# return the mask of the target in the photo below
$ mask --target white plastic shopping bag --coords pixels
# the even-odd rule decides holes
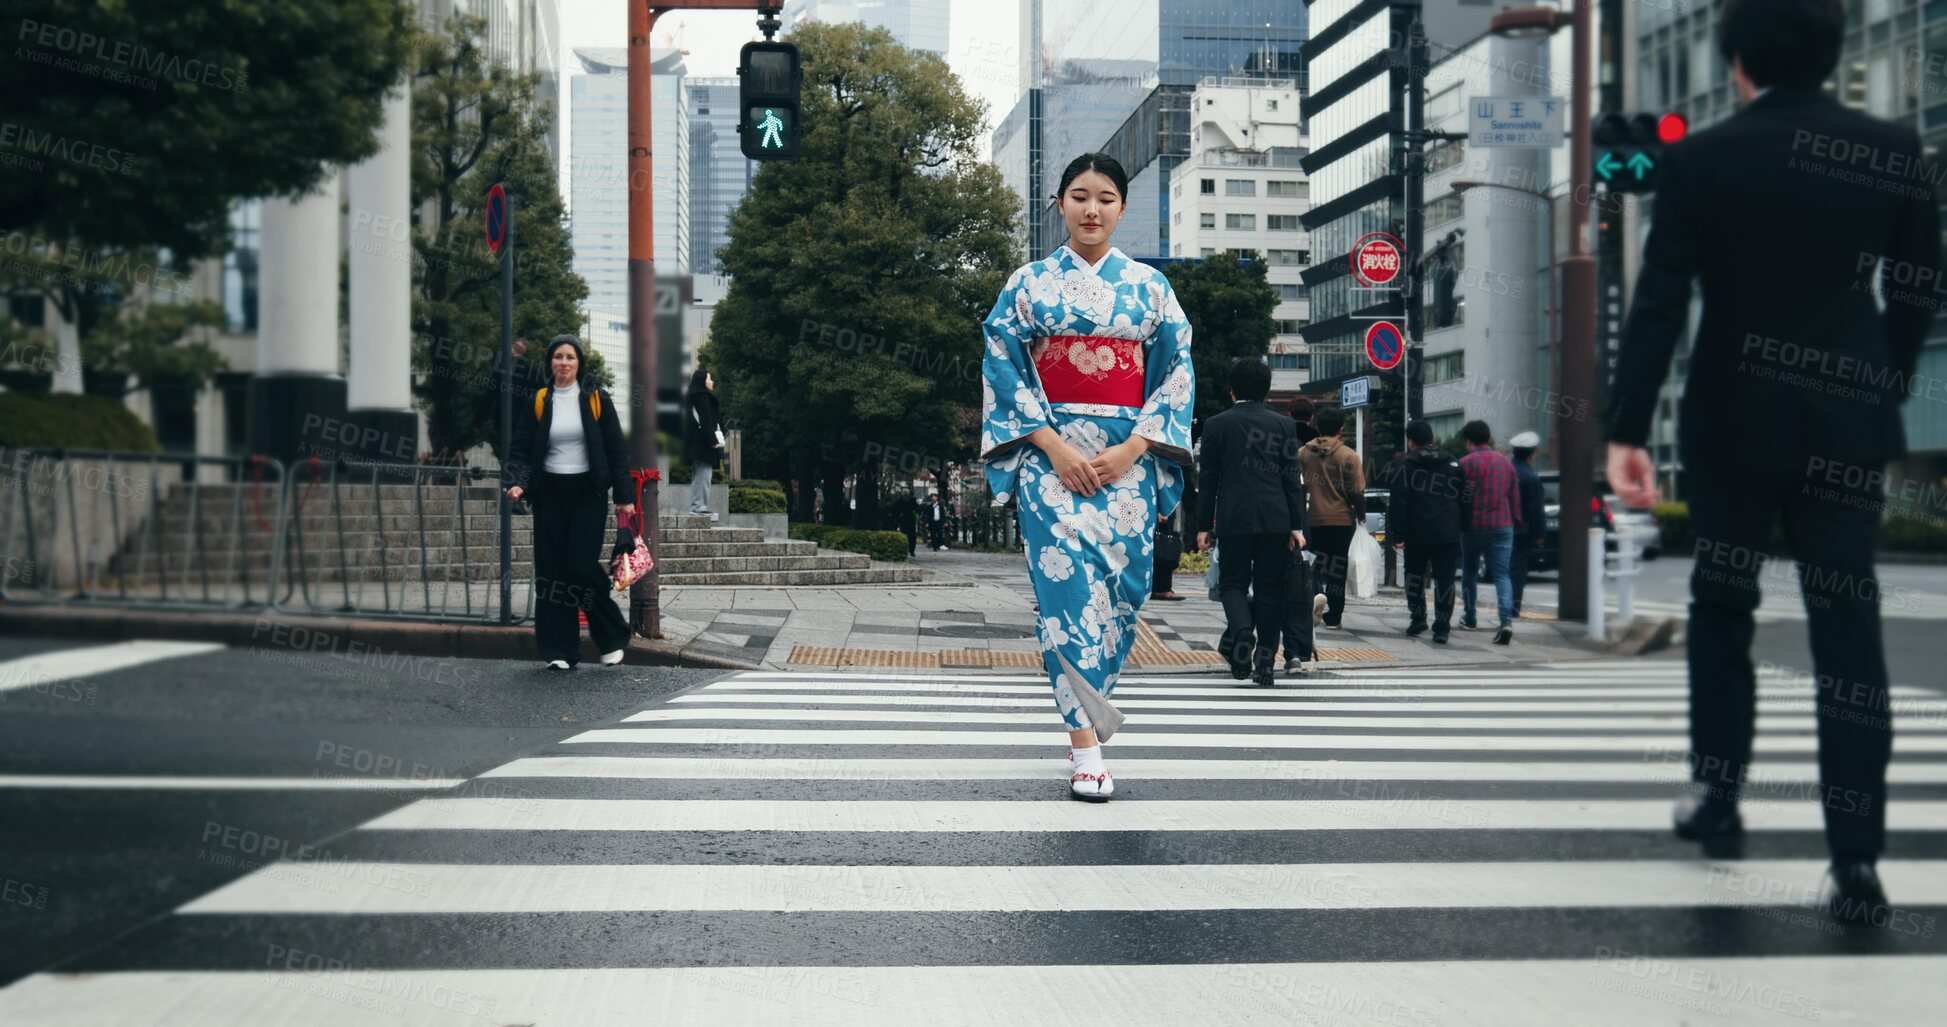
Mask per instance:
[[[1383,565],[1383,553],[1379,545],[1363,526],[1355,526],[1355,532],[1348,551],[1347,593],[1362,598],[1370,598],[1376,595],[1378,588],[1378,581]]]

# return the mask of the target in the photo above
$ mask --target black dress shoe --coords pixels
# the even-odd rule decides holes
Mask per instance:
[[[1704,842],[1740,835],[1743,829],[1736,802],[1713,797],[1691,797],[1679,801],[1674,811],[1674,829],[1677,837],[1684,840]]]
[[[1891,911],[1873,862],[1862,860],[1835,860],[1830,866],[1823,882],[1821,904],[1828,914],[1839,920],[1864,925],[1882,925],[1891,921]]]
[[[1443,628],[1436,628],[1433,633],[1431,639],[1432,643],[1444,645],[1449,643],[1449,633],[1447,629]]]
[[[1425,632],[1428,627],[1427,623],[1423,620],[1415,620],[1410,622],[1404,632],[1409,636],[1417,636]]]
[[[1250,678],[1252,673],[1250,666],[1246,665],[1232,664],[1229,669],[1232,677],[1236,680],[1244,680]]]
[[[1460,626],[1465,630],[1475,630],[1477,627],[1477,622],[1475,616],[1471,615],[1463,615]]]

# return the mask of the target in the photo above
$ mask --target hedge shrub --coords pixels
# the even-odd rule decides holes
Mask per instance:
[[[1681,502],[1667,502],[1653,505],[1651,511],[1658,525],[1663,550],[1672,554],[1688,552],[1694,548],[1694,535],[1687,503]]]
[[[909,543],[903,532],[862,530],[817,523],[796,522],[789,525],[788,532],[790,538],[815,541],[823,548],[863,553],[876,560],[891,561],[903,561],[909,558]]]
[[[784,492],[784,486],[777,481],[761,479],[734,479],[723,483],[733,490],[743,488],[767,491]]]
[[[11,448],[58,446],[66,448],[148,452],[161,451],[152,429],[118,400],[100,396],[61,394],[0,393],[0,446]]]
[[[1900,516],[1890,516],[1882,522],[1880,537],[1880,549],[1898,552],[1923,552],[1928,553],[1947,552],[1947,525],[1937,520]]]
[[[751,488],[732,487],[729,492],[729,513],[783,513],[787,511],[786,498],[782,491]]]

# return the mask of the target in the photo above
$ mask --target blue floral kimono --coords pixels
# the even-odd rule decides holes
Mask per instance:
[[[1113,249],[1094,267],[1065,245],[1050,256],[1015,271],[984,323],[984,417],[981,452],[996,505],[1017,499],[1030,573],[1040,608],[1039,637],[1059,712],[1070,730],[1093,729],[1107,739],[1122,719],[1108,701],[1136,635],[1136,615],[1152,590],[1154,529],[1159,516],[1173,512],[1184,492],[1183,468],[1189,466],[1195,378],[1190,356],[1191,328],[1165,276]],[[1025,437],[1050,426],[1087,458],[1135,434],[1150,440],[1150,448],[1122,477],[1084,498],[1063,485],[1046,454]]]

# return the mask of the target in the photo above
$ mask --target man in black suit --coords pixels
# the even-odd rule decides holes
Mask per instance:
[[[1728,0],[1719,23],[1719,44],[1745,107],[1734,117],[1667,150],[1612,397],[1607,476],[1620,497],[1634,507],[1656,501],[1655,469],[1644,447],[1675,344],[1686,325],[1693,277],[1703,282],[1703,304],[1679,415],[1679,452],[1695,486],[1689,502],[1697,542],[1689,626],[1691,765],[1699,795],[1678,805],[1677,835],[1720,844],[1742,834],[1736,803],[1753,747],[1755,684],[1750,654],[1763,555],[1780,516],[1801,574],[1817,682],[1822,807],[1832,865],[1824,883],[1827,909],[1845,919],[1883,924],[1891,916],[1874,867],[1883,845],[1891,722],[1872,554],[1888,461],[1905,453],[1900,411],[1941,283],[1937,206],[1916,132],[1847,109],[1820,88],[1838,61],[1845,21],[1840,0]]]
[[[1213,524],[1221,540],[1218,587],[1228,623],[1219,644],[1236,680],[1254,675],[1260,686],[1272,686],[1288,560],[1292,552],[1304,545],[1305,505],[1299,486],[1298,441],[1290,419],[1263,404],[1271,383],[1270,367],[1261,360],[1245,359],[1232,364],[1229,381],[1234,407],[1209,419],[1202,432],[1197,520],[1199,549],[1208,550]]]
[[[1425,594],[1430,575],[1434,599],[1432,642],[1448,644],[1455,593],[1455,570],[1460,558],[1462,529],[1466,522],[1467,482],[1456,459],[1439,448],[1429,423],[1416,419],[1406,426],[1410,451],[1389,478],[1391,492],[1385,517],[1387,543],[1402,548],[1402,574],[1410,621],[1405,633],[1414,637],[1429,629]]]

